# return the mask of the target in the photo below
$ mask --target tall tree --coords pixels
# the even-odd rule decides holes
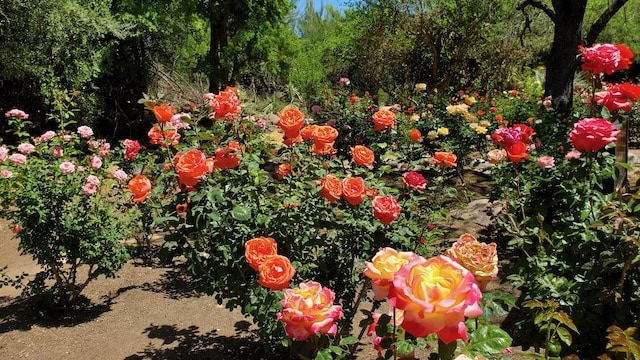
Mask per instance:
[[[528,19],[527,8],[535,8],[545,13],[552,20],[554,27],[554,37],[547,60],[545,90],[545,94],[552,97],[556,108],[561,115],[565,116],[570,115],[572,107],[573,85],[575,73],[578,68],[578,45],[591,46],[615,14],[626,4],[628,0],[614,0],[604,9],[593,24],[585,31],[584,21],[588,0],[551,0],[551,7],[539,0],[525,0],[516,7],[523,12]]]
[[[260,37],[276,24],[284,22],[286,16],[293,7],[290,0],[205,0],[200,8],[205,10],[210,26],[210,39],[208,59],[208,68],[209,88],[210,92],[216,92],[226,85],[231,84],[237,81],[238,71],[238,52],[250,53],[253,48],[259,41]]]

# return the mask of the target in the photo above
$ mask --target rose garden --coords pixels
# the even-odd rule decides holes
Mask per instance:
[[[0,140],[0,218],[8,220],[17,248],[38,263],[40,272],[9,277],[0,263],[0,285],[21,289],[21,299],[48,316],[87,307],[82,290],[99,277],[115,277],[126,262],[135,259],[174,265],[196,289],[230,310],[238,309],[255,327],[266,358],[354,359],[362,348],[373,348],[379,359],[413,359],[419,351],[430,359],[509,359],[516,355],[538,359],[640,359],[640,227],[640,204],[627,155],[629,142],[638,123],[639,85],[606,77],[632,66],[634,55],[627,45],[599,43],[579,48],[579,72],[587,81],[583,87],[574,87],[570,115],[557,109],[558,101],[537,88],[479,91],[469,87],[442,94],[419,82],[401,96],[383,98],[353,87],[347,77],[340,78],[318,103],[305,104],[296,100],[272,111],[257,111],[247,88],[230,86],[188,101],[144,94],[137,104],[152,122],[144,138],[110,141],[95,136],[93,128],[74,116],[80,92],[62,92],[49,111],[50,129],[35,134],[29,113],[19,109],[7,109],[2,120],[8,139]],[[451,236],[447,224],[452,212],[465,207],[474,195],[466,174],[476,172],[490,178],[489,203],[497,208],[486,231]],[[515,319],[508,328],[499,323],[507,314]]]

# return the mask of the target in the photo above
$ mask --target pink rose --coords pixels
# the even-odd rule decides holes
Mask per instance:
[[[78,127],[77,131],[81,138],[86,139],[90,138],[94,133],[92,129],[90,127],[86,126],[82,126]]]
[[[444,256],[438,256],[427,260],[421,259],[402,266],[396,274],[389,295],[389,301],[396,307],[404,311],[404,319],[401,326],[407,332],[417,337],[424,337],[434,332],[443,342],[447,344],[458,339],[468,340],[465,323],[465,317],[476,317],[482,314],[480,303],[482,295],[480,290],[476,284],[472,273],[448,257]]]
[[[90,196],[95,194],[97,191],[97,185],[90,183],[86,183],[82,188],[83,193]]]
[[[5,117],[9,118],[10,117],[15,117],[21,119],[28,119],[29,117],[29,115],[23,111],[18,109],[13,109],[5,113]]]
[[[64,151],[62,147],[58,146],[53,146],[51,150],[54,157],[59,158],[63,156],[64,155]]]
[[[382,223],[386,225],[389,224],[397,218],[401,214],[401,209],[397,201],[394,197],[388,196],[375,196],[372,201],[372,205],[374,210],[374,217]]]
[[[586,152],[596,152],[600,150],[610,143],[616,141],[616,138],[620,131],[616,129],[614,124],[602,118],[586,118],[576,122],[569,136],[574,147],[578,150]]]
[[[16,224],[12,226],[11,231],[15,234],[17,234],[23,230],[23,227],[20,225],[18,224]]]
[[[47,142],[51,140],[55,137],[56,133],[53,131],[48,131],[46,132],[40,136],[40,141],[45,142]]]
[[[122,182],[126,181],[128,178],[128,174],[127,176],[126,172],[121,169],[117,169],[113,174],[114,177],[117,181]]]
[[[91,149],[98,149],[100,146],[100,142],[96,140],[89,140],[87,143],[88,147]]]
[[[633,61],[634,54],[627,46],[620,44],[615,45],[611,44],[595,44],[587,49],[579,45],[579,51],[581,54],[582,65],[581,66],[582,70],[590,71],[596,74],[606,73],[606,74],[610,75],[619,70],[628,69]]]
[[[68,161],[63,161],[59,166],[59,168],[63,173],[68,174],[73,173],[75,170],[75,165],[72,163]]]
[[[402,266],[407,264],[413,260],[419,259],[419,256],[411,252],[399,252],[392,248],[386,247],[377,252],[371,262],[366,262],[366,268],[363,274],[370,279],[374,294],[374,300],[383,300],[387,298],[395,274]]]
[[[0,162],[4,162],[9,156],[9,150],[5,145],[1,145],[3,146],[0,146]]]
[[[571,150],[565,155],[565,159],[569,160],[572,159],[579,159],[581,155],[580,151],[576,150]]]
[[[98,186],[100,183],[100,181],[98,177],[94,175],[89,175],[86,180],[86,183]]]
[[[4,178],[9,178],[13,176],[13,172],[9,171],[11,170],[4,169],[0,171],[0,175]]]
[[[178,130],[185,129],[190,129],[190,124],[186,122],[182,119],[185,118],[190,120],[192,116],[188,113],[186,113],[182,112],[184,113],[179,113],[172,116],[168,124],[168,126],[172,127]]]
[[[93,169],[98,169],[102,167],[102,161],[100,157],[94,155],[90,160],[90,167]]]
[[[27,160],[26,156],[25,155],[16,153],[9,156],[9,160],[15,164],[21,164],[19,165],[26,164]]]
[[[421,173],[415,171],[405,172],[402,176],[404,184],[407,188],[421,191],[426,189],[427,181]]]
[[[621,84],[617,84],[602,92],[595,93],[595,100],[597,104],[605,107],[610,111],[622,110],[629,113],[633,104],[640,96],[640,86],[634,85],[630,83],[623,83]]]
[[[297,288],[287,289],[284,292],[282,302],[283,310],[276,314],[278,320],[284,323],[286,334],[296,341],[305,341],[311,336],[318,333],[333,336],[337,333],[337,326],[335,322],[343,316],[341,305],[334,305],[335,295],[330,289],[323,287],[318,283],[313,281],[308,281],[300,284]]]
[[[496,164],[502,162],[506,157],[506,151],[503,149],[494,149],[490,151],[489,151],[487,155],[487,159],[489,163]]]
[[[22,143],[17,146],[17,150],[21,153],[26,155],[31,153],[35,150],[35,146],[29,143]]]
[[[538,158],[537,165],[542,168],[551,168],[555,166],[555,161],[553,157],[549,156],[543,156]]]
[[[64,141],[68,142],[73,140],[73,134],[65,134],[67,135],[63,135],[62,137]]]

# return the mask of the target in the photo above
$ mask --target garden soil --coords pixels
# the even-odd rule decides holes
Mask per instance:
[[[83,293],[87,298],[87,306],[69,311],[43,313],[32,307],[30,303],[20,298],[20,291],[7,286],[0,288],[0,359],[62,359],[69,360],[92,359],[208,359],[235,360],[267,359],[254,332],[256,327],[237,310],[231,311],[218,304],[213,297],[195,292],[178,268],[146,263],[139,259],[131,259],[115,278],[100,278],[90,283]],[[13,276],[25,272],[33,275],[40,268],[27,256],[19,255],[17,243],[6,221],[0,220],[0,267],[7,265],[9,275]],[[483,227],[468,220],[452,220],[448,226],[456,233],[481,231]],[[377,354],[371,345],[371,339],[365,335],[356,359],[375,359]],[[421,349],[415,353],[417,359],[428,359],[429,350]],[[512,359],[524,359],[518,353],[520,348],[514,347]],[[467,184],[478,184],[482,179],[469,179]],[[494,288],[500,285],[495,281],[489,285]]]

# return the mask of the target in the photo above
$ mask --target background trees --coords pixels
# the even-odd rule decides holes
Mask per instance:
[[[486,0],[355,0],[343,13],[329,6],[317,11],[312,0],[296,13],[290,0],[215,1],[211,0],[34,0],[5,0],[0,6],[0,112],[19,106],[28,111],[39,128],[47,128],[46,116],[55,101],[54,90],[79,90],[77,119],[96,124],[103,137],[136,136],[144,115],[136,100],[144,93],[168,93],[177,104],[198,100],[204,91],[215,91],[227,85],[238,85],[253,92],[256,97],[284,91],[293,91],[309,105],[320,97],[324,88],[342,77],[350,78],[354,90],[388,94],[392,97],[410,91],[416,82],[426,82],[429,88],[447,92],[470,86],[479,91],[510,87],[539,88],[533,69],[547,64],[546,92],[569,105],[578,44],[596,41],[623,42],[639,52],[640,6],[637,2],[595,0],[572,2],[526,0],[508,0],[498,3]]]

